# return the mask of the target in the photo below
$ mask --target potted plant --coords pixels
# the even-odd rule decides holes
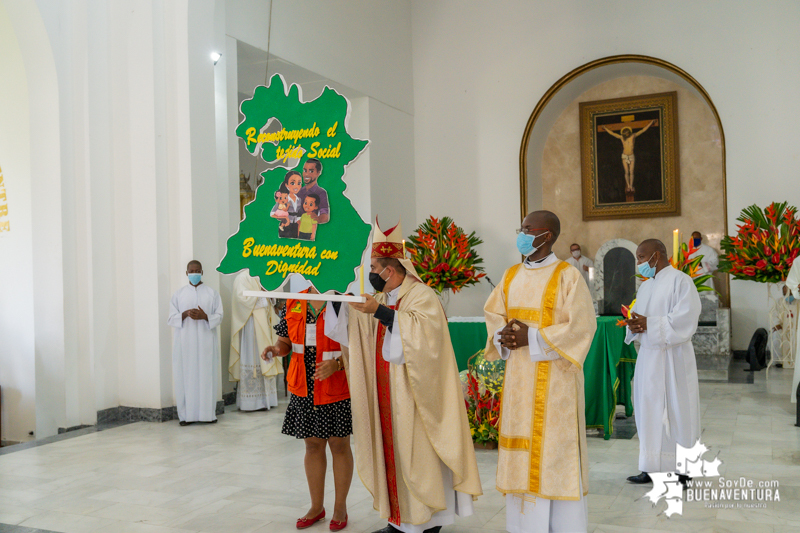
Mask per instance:
[[[499,441],[499,425],[501,398],[505,367],[505,361],[488,362],[483,357],[483,349],[470,357],[466,373],[466,397],[465,401],[472,439],[476,448],[489,449],[496,449]]]

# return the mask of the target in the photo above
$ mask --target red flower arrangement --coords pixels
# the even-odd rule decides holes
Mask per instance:
[[[447,290],[457,292],[465,287],[476,284],[486,275],[482,266],[483,260],[477,254],[474,248],[483,242],[473,232],[468,235],[448,217],[444,217],[440,220],[432,216],[417,228],[416,234],[410,236],[406,248],[410,254],[409,258],[416,268],[422,280],[439,294]]]
[[[689,275],[692,279],[698,292],[711,291],[715,290],[705,284],[707,280],[714,277],[710,274],[699,275],[700,264],[703,257],[702,255],[698,256],[693,259],[689,257],[699,249],[694,244],[693,239],[686,243],[682,243],[679,249],[677,258],[670,258],[670,263],[677,269]]]
[[[499,440],[499,423],[501,400],[505,369],[505,361],[490,362],[483,359],[483,349],[469,358],[466,374],[466,381],[467,387],[465,403],[472,439],[479,446],[490,448],[495,448]]]
[[[738,219],[742,224],[737,226],[737,235],[724,237],[721,242],[723,254],[720,258],[719,270],[733,275],[734,279],[752,280],[763,283],[776,283],[785,280],[794,261],[800,252],[800,221],[797,217],[797,207],[789,206],[787,202],[777,203],[773,202],[764,210],[755,205],[749,206],[742,211]]]

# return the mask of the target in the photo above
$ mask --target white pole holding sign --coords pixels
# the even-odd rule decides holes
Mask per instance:
[[[247,297],[259,297],[283,299],[309,300],[314,301],[346,302],[361,303],[366,303],[366,298],[361,296],[326,294],[296,293],[277,291],[243,291],[243,295]]]

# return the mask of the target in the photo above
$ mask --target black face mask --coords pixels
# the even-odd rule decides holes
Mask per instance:
[[[381,278],[379,273],[373,273],[370,273],[368,278],[370,283],[377,292],[382,292],[386,285],[386,281]],[[381,273],[384,271],[382,269]]]

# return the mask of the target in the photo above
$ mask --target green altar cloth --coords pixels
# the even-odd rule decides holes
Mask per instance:
[[[594,339],[584,364],[585,390],[585,411],[587,428],[603,428],[605,440],[611,438],[616,405],[625,405],[626,416],[632,416],[631,386],[637,353],[633,345],[624,344],[625,329],[616,326],[616,321],[622,317],[596,317],[597,329]],[[479,321],[450,321],[448,325],[459,371],[467,370],[467,359],[484,348],[488,337],[485,322]]]
[[[616,322],[622,318],[621,316],[601,316],[596,318],[598,327],[584,364],[585,392],[586,402],[585,406],[586,428],[603,428],[605,440],[610,439],[613,429],[613,420],[615,415],[616,405],[625,405],[626,416],[630,417],[633,413],[631,382],[634,372],[637,353],[633,345],[624,344],[625,328],[616,326]]]
[[[459,371],[466,370],[468,359],[477,352],[485,348],[488,336],[485,321],[449,321],[448,325],[452,343]]]

